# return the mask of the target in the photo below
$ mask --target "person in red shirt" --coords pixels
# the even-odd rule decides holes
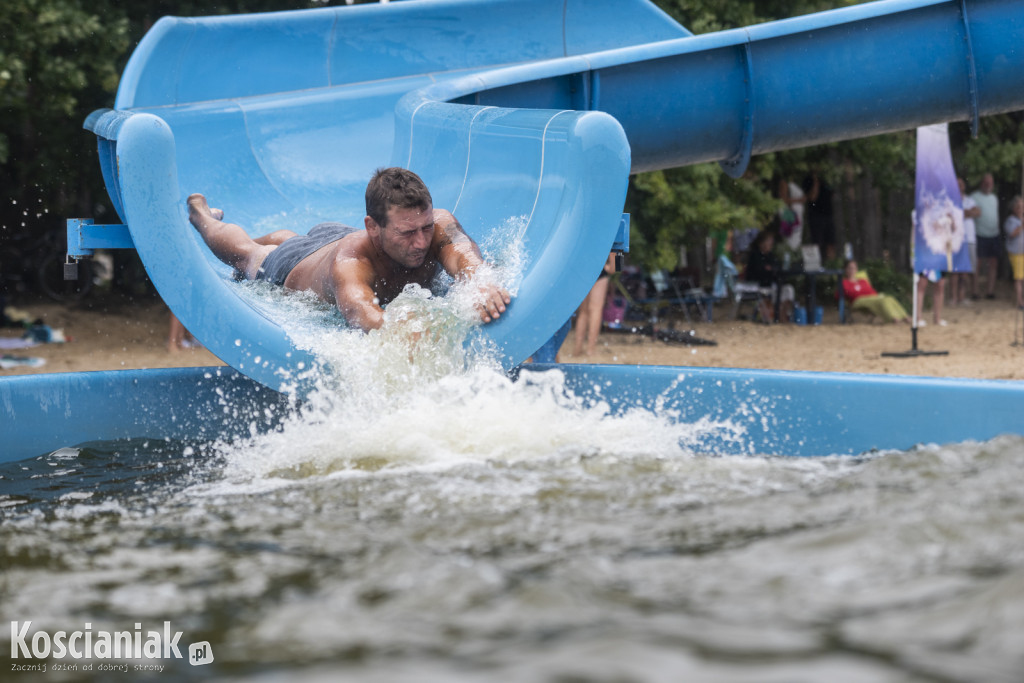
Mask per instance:
[[[881,318],[884,322],[894,322],[899,321],[911,323],[910,316],[898,301],[890,295],[878,293],[866,278],[858,277],[857,261],[849,259],[844,266],[844,276],[841,283],[844,297],[851,302],[851,310],[864,311]]]

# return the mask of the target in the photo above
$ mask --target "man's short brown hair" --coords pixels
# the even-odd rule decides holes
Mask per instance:
[[[433,205],[432,199],[428,189],[420,177],[412,171],[400,167],[378,168],[367,185],[365,196],[366,212],[381,228],[386,227],[389,208],[396,207],[403,209],[416,209],[425,210]]]

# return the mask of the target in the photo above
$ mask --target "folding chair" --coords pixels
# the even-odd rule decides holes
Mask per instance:
[[[646,301],[645,303],[653,303],[660,308],[677,306],[681,309],[688,324],[692,322],[689,311],[690,306],[696,309],[700,319],[706,319],[705,300],[707,296],[701,288],[693,286],[692,281],[688,278],[683,282],[662,270],[651,272],[649,277],[655,289],[657,296]]]
[[[771,297],[771,290],[767,288],[762,288],[758,284],[745,282],[738,279],[738,272],[736,267],[729,258],[722,254],[716,266],[716,275],[713,296],[719,299],[731,298],[733,302],[732,315],[734,320],[739,318],[742,304],[746,302],[753,302],[755,314],[757,313],[759,299],[764,296]]]

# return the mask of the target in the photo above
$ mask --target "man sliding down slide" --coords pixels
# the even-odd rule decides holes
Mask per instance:
[[[309,290],[326,302],[336,305],[349,323],[364,330],[379,329],[383,323],[383,307],[399,295],[406,285],[414,283],[427,288],[441,267],[456,279],[468,280],[484,262],[478,248],[449,211],[433,208],[431,194],[419,176],[409,170],[395,167],[377,170],[366,188],[365,231],[337,223],[318,224],[304,237],[283,229],[253,240],[239,225],[223,222],[223,211],[210,208],[203,194],[193,194],[188,198],[189,218],[215,256],[251,280],[264,280],[291,290]],[[481,320],[486,324],[501,316],[510,302],[510,294],[498,285],[481,283],[477,305]]]

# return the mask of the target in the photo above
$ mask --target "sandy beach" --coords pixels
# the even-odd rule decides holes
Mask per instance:
[[[909,325],[874,323],[860,314],[853,324],[840,325],[835,305],[826,305],[824,322],[821,326],[769,325],[731,319],[731,307],[723,304],[714,308],[714,323],[675,321],[676,328],[693,331],[697,338],[716,342],[715,346],[666,343],[641,336],[616,333],[603,333],[595,356],[574,357],[570,335],[560,355],[560,361],[626,364],[651,364],[696,367],[725,367],[1024,380],[1024,323],[1021,312],[1013,307],[1010,285],[1002,282],[996,299],[973,302],[972,306],[946,307],[947,327],[934,326],[930,310],[926,316],[927,326],[918,331],[918,349],[948,351],[948,355],[910,358],[884,357],[883,352],[909,351],[913,342]],[[68,336],[69,342],[42,344],[28,349],[4,350],[4,354],[45,359],[41,367],[22,366],[0,370],[0,377],[20,374],[220,365],[220,361],[205,348],[167,351],[168,309],[156,298],[131,301],[118,295],[94,295],[84,302],[70,306],[39,299],[15,302],[14,306]],[[21,337],[23,329],[0,327],[0,337]]]

